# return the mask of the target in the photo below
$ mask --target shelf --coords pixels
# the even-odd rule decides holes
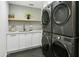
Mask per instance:
[[[9,18],[8,21],[30,21],[31,23],[31,21],[42,22],[40,20],[36,20],[30,19],[31,20],[25,19],[21,19]]]

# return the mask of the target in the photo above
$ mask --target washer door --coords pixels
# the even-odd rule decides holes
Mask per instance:
[[[50,21],[49,12],[48,14],[47,10],[43,10],[42,13],[42,24],[44,25],[48,25]]]
[[[57,25],[62,25],[66,23],[69,19],[70,15],[70,9],[67,4],[63,3],[59,4],[54,7],[53,13],[53,17],[54,21]]]
[[[56,41],[52,44],[52,48],[53,56],[58,57],[69,57],[70,56],[68,50],[61,42],[57,41]]]
[[[42,51],[44,55],[48,57],[51,56],[50,53],[50,43],[49,40],[51,39],[46,36],[48,35],[43,35],[42,40]]]

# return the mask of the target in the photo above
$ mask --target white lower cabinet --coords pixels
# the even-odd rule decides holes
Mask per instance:
[[[17,34],[10,34],[12,35],[8,35],[7,38],[7,51],[11,51],[18,50],[19,46],[19,35]]]
[[[33,33],[32,36],[32,46],[36,46],[41,45],[41,33]]]
[[[29,34],[20,34],[20,44],[19,42],[20,45],[20,49],[31,47],[31,34],[27,33]]]
[[[30,33],[29,33],[25,36],[26,38],[26,48],[32,47],[31,46],[31,38],[32,34]]]
[[[38,38],[39,36],[38,42],[39,40],[39,45],[42,45],[42,35],[41,31],[38,35],[39,35]]]
[[[11,34],[7,35],[7,49],[8,53],[9,51],[13,51],[21,49],[28,48],[41,45],[41,42],[42,36],[41,32],[36,32],[38,33],[31,33],[17,34]]]
[[[19,38],[20,36],[19,43],[19,48],[21,49],[26,48],[26,38],[25,34],[20,34]]]

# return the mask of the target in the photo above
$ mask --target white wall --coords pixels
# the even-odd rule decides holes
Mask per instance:
[[[0,1],[0,57],[6,56],[6,34],[8,26],[8,6],[7,2],[3,1]]]
[[[47,6],[49,4],[53,2],[54,1],[45,1],[47,2],[43,3],[43,8]]]

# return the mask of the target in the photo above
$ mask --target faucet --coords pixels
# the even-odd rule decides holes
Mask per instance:
[[[25,26],[25,24],[23,24],[23,31],[26,31]]]

